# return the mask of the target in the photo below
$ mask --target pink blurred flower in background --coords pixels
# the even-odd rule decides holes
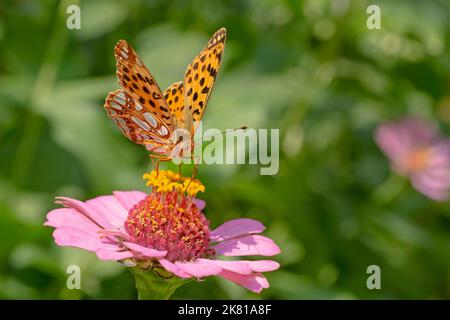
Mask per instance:
[[[408,177],[415,189],[433,200],[444,201],[448,198],[450,186],[450,140],[440,135],[436,127],[430,123],[418,118],[407,117],[397,121],[387,122],[378,127],[375,134],[375,140],[380,148],[390,160],[392,169],[400,175]]]
[[[252,219],[243,218],[228,221],[213,230],[209,229],[209,222],[202,213],[205,203],[193,197],[196,193],[205,189],[197,179],[189,183],[188,196],[176,191],[187,184],[175,182],[180,177],[169,171],[160,171],[157,176],[154,172],[147,176],[154,190],[149,194],[138,191],[115,192],[111,195],[98,197],[84,202],[68,198],[57,198],[57,202],[66,208],[55,209],[48,213],[45,225],[55,228],[53,236],[57,245],[76,247],[95,252],[99,259],[122,261],[125,265],[149,268],[161,268],[182,279],[194,278],[199,279],[214,275],[219,276],[257,293],[270,286],[262,273],[279,269],[279,263],[269,260],[219,260],[220,256],[236,257],[241,256],[273,256],[280,253],[279,247],[270,239],[259,234],[266,228],[259,222]]]

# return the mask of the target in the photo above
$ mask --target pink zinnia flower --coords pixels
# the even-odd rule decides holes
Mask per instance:
[[[380,125],[375,134],[375,139],[380,148],[390,159],[392,169],[399,174],[408,177],[415,189],[434,200],[442,201],[448,198],[450,183],[450,140],[441,136],[435,126],[423,120],[414,118],[407,117],[398,121],[390,122]]]
[[[114,260],[123,262],[126,266],[136,266],[148,269],[164,269],[177,277],[185,279],[191,278],[200,279],[214,275],[220,276],[257,293],[270,286],[262,273],[279,269],[279,263],[269,260],[220,260],[220,256],[236,257],[241,256],[272,256],[280,253],[279,247],[270,239],[259,234],[266,228],[260,222],[246,218],[231,220],[210,231],[209,222],[202,213],[205,203],[192,196],[205,189],[197,179],[191,182],[169,171],[159,171],[144,175],[154,190],[149,194],[138,191],[115,191],[113,195],[101,196],[84,202],[64,197],[57,198],[57,202],[66,208],[55,209],[48,213],[45,225],[55,228],[53,236],[57,245],[76,247],[94,252],[102,260]],[[187,195],[182,192],[187,189]]]

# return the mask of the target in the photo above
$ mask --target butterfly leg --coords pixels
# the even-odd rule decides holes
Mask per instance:
[[[192,174],[192,178],[193,180],[196,176],[198,172],[198,164],[196,163],[194,163],[194,169]]]
[[[152,167],[155,168],[158,177],[159,171],[159,163],[162,161],[166,161],[170,160],[170,158],[166,156],[159,154],[151,153],[150,156],[151,161],[152,163]],[[162,144],[158,143],[154,143],[154,146],[151,148],[147,147],[147,150],[151,152],[154,152],[159,148],[163,147],[162,146]],[[157,161],[154,160],[157,159]]]
[[[190,178],[189,182],[186,187],[184,191],[185,192],[186,192],[190,184],[194,179],[196,176],[198,172],[198,162],[197,164],[194,160],[194,167],[191,178]]]
[[[159,166],[160,162],[169,161],[173,158],[161,155],[151,154],[150,156],[152,163],[152,164],[156,171],[158,177],[159,171]]]

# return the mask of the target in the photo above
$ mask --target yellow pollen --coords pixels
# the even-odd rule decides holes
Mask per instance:
[[[160,170],[158,173],[154,170],[149,173],[144,173],[143,178],[147,181],[146,185],[152,187],[154,191],[164,193],[171,192],[175,191],[179,193],[185,193],[190,196],[195,197],[198,192],[204,192],[205,188],[203,184],[197,179],[193,179],[181,176],[169,170]]]

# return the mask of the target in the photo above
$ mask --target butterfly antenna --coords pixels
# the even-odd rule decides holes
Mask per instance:
[[[217,134],[206,137],[206,138],[210,138],[222,135],[224,135],[229,132],[233,132],[239,130],[245,130],[249,128],[246,126],[241,126],[241,127],[230,129],[223,130],[223,131]],[[197,141],[204,138],[202,137],[198,137],[200,138],[194,139],[194,141]]]

